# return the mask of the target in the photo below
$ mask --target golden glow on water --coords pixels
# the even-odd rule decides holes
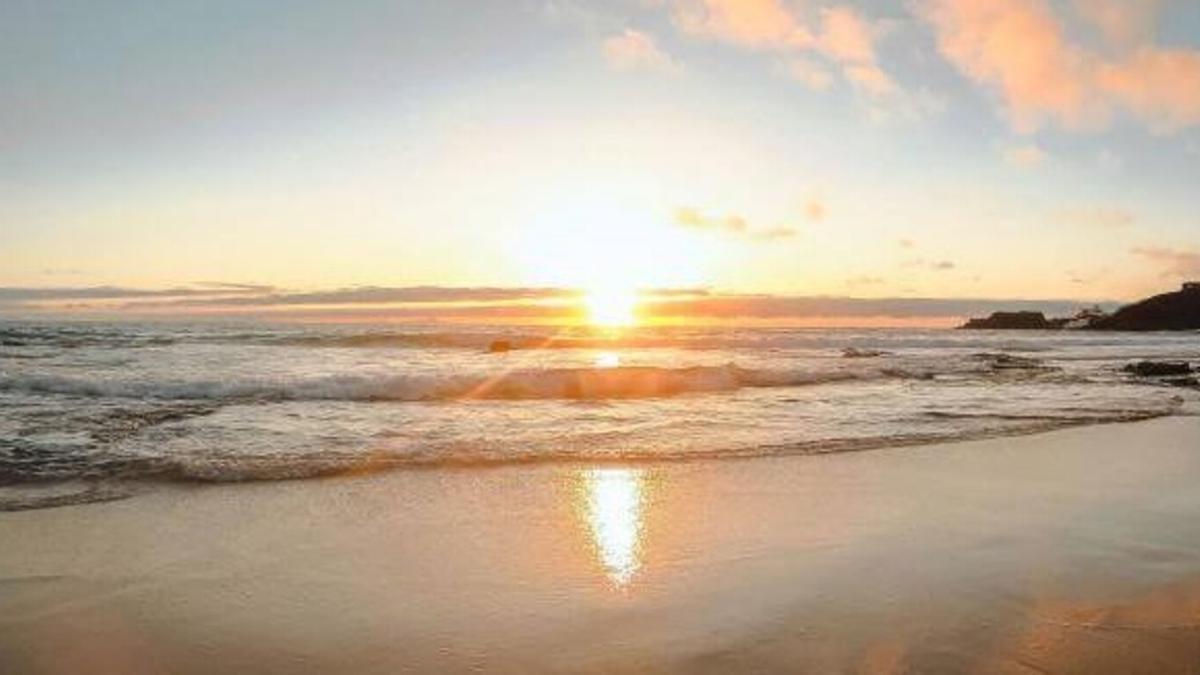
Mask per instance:
[[[621,361],[618,353],[609,351],[605,351],[597,354],[594,361],[595,367],[600,369],[615,368],[620,366]]]
[[[584,512],[597,559],[611,582],[618,587],[625,587],[632,579],[642,565],[642,540],[644,500],[644,476],[641,470],[604,468],[587,470],[583,475],[582,487]]]

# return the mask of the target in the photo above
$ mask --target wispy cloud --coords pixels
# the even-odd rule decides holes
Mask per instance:
[[[272,290],[271,286],[250,286],[231,284],[232,287],[213,288],[175,287],[160,289],[144,289],[113,286],[61,287],[0,287],[0,302],[56,301],[63,300],[109,300],[170,297],[181,298],[203,296],[215,296],[230,297],[248,294],[256,294]]]
[[[1002,154],[1005,161],[1010,164],[1016,166],[1026,168],[1037,166],[1045,162],[1048,156],[1046,152],[1035,143],[1029,143],[1020,145],[1006,147],[1002,149]]]
[[[807,220],[814,223],[823,221],[827,217],[828,209],[824,201],[816,198],[812,198],[807,201],[804,206],[804,215]]]
[[[878,277],[866,275],[859,275],[845,279],[845,285],[852,288],[865,286],[880,285],[884,283],[884,279]]]
[[[682,70],[682,65],[672,57],[661,50],[652,36],[644,32],[626,28],[622,33],[606,38],[602,44],[602,51],[605,59],[610,68],[621,71],[642,70],[651,70],[663,72],[677,72]]]
[[[900,267],[909,268],[925,268],[934,271],[948,271],[956,269],[957,265],[953,261],[947,260],[929,260],[919,257],[903,261]]]
[[[815,56],[840,69],[845,80],[868,97],[884,97],[897,93],[899,88],[891,77],[878,63],[876,43],[881,33],[877,26],[854,7],[843,4],[825,7],[811,17],[784,0],[673,0],[670,4],[673,21],[682,33],[699,38],[720,41],[751,50],[776,52],[791,55],[783,67],[786,73],[809,88],[820,91],[829,88],[833,79],[828,69],[808,57]]]
[[[773,240],[789,238],[798,234],[797,230],[789,226],[753,227],[743,216],[732,214],[718,217],[706,215],[692,207],[681,207],[676,210],[674,218],[676,225],[693,230],[719,232],[727,235],[759,240]]]
[[[1104,229],[1116,229],[1126,227],[1134,223],[1135,219],[1134,215],[1126,209],[1115,207],[1088,207],[1064,210],[1056,214],[1058,220],[1071,224],[1084,227]]]
[[[1146,259],[1158,265],[1163,276],[1193,278],[1200,277],[1200,251],[1163,247],[1137,247],[1131,250],[1136,255]]]
[[[834,77],[826,67],[807,58],[794,58],[786,62],[783,66],[783,70],[788,76],[812,90],[817,91],[824,91],[830,88],[834,81]]]
[[[1045,312],[1049,314],[1070,314],[1086,303],[1070,300],[970,299],[918,298],[872,298],[793,296],[755,296],[718,295],[682,301],[663,301],[647,307],[647,312],[654,316],[693,316],[730,319],[743,318],[765,319],[776,318],[829,317],[887,317],[898,318],[941,317],[945,318],[984,315],[993,311],[1023,309]],[[1116,303],[1105,302],[1109,307]]]
[[[215,315],[283,315],[299,319],[496,320],[579,320],[582,293],[576,289],[556,288],[440,287],[435,286],[345,288],[300,292],[272,292],[248,296],[235,293],[221,297],[192,294],[206,292],[195,288],[131,289],[110,286],[72,289],[0,288],[0,310],[6,312],[69,311],[186,316],[194,314]],[[859,298],[836,296],[743,295],[714,292],[705,288],[669,288],[644,290],[643,311],[647,316],[683,320],[761,319],[800,320],[825,317],[839,318],[888,317],[899,319],[949,319],[1007,309],[1031,309],[1061,314],[1072,312],[1081,302],[1068,300],[1017,300],[922,298]],[[848,288],[883,285],[884,279],[866,274],[846,279]]]

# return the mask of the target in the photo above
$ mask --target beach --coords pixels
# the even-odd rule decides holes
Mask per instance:
[[[840,454],[670,462],[546,463],[385,471],[306,481],[152,484],[124,499],[0,514],[0,663],[5,673],[400,672],[1079,672],[1200,672],[1200,418],[1178,416],[1132,423],[1096,425],[1032,435]]]

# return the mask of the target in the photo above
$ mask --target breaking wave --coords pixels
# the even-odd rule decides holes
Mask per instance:
[[[559,368],[503,372],[492,376],[466,375],[438,377],[400,374],[352,374],[284,380],[250,378],[234,380],[184,380],[92,379],[46,374],[0,375],[0,391],[96,397],[185,400],[253,400],[278,401],[329,400],[356,401],[434,401],[464,399],[503,400],[581,400],[657,398],[693,393],[726,392],[746,387],[794,387],[851,380],[922,377],[896,368],[868,372],[763,370],[728,365],[678,368],[652,367],[583,368]]]
[[[837,438],[695,450],[688,449],[640,451],[633,449],[607,451],[578,447],[552,450],[541,448],[516,453],[510,448],[497,449],[493,443],[482,443],[477,446],[406,451],[314,452],[284,452],[268,455],[239,455],[211,454],[143,456],[102,453],[70,466],[21,465],[0,455],[0,486],[0,512],[125,499],[136,491],[124,481],[203,483],[228,483],[300,480],[371,473],[402,469],[475,468],[528,464],[673,462],[727,460],[853,452],[1031,434],[1086,425],[1144,420],[1173,414],[1174,408],[1129,410],[1074,417],[1025,419],[1023,424],[979,428],[954,432],[907,433],[864,437]]]

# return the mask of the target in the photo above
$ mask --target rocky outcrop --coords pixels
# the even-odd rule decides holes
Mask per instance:
[[[1142,377],[1154,377],[1188,375],[1192,372],[1189,362],[1169,362],[1141,361],[1123,366],[1122,371]]]
[[[1066,319],[1047,319],[1042,312],[1028,311],[1016,311],[1014,312],[996,312],[983,319],[971,319],[960,328],[964,329],[1019,330],[1058,329],[1064,327]]]
[[[1188,362],[1161,361],[1141,361],[1123,366],[1122,371],[1141,378],[1163,385],[1185,387],[1200,387],[1200,381],[1192,374],[1200,371],[1192,368]]]
[[[890,354],[888,352],[872,349],[861,349],[853,347],[844,348],[842,354],[844,358],[875,358]]]
[[[1180,291],[1158,295],[1124,307],[1120,309],[1110,316],[1093,322],[1088,328],[1095,330],[1156,331],[1200,330],[1200,284],[1193,282],[1184,285]]]

